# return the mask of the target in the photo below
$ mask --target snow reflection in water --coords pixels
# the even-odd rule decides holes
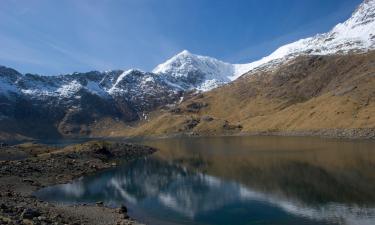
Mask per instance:
[[[60,185],[43,189],[35,194],[41,199],[69,204],[74,203],[94,203],[98,201],[104,201],[107,205],[114,206],[125,204],[130,208],[130,215],[141,221],[151,224],[270,224],[375,224],[375,209],[371,203],[371,193],[365,193],[366,189],[361,189],[363,196],[370,196],[369,202],[363,202],[362,198],[356,199],[355,195],[349,196],[350,191],[340,186],[351,186],[346,182],[353,182],[352,173],[350,180],[346,180],[346,175],[336,171],[313,167],[308,163],[295,162],[294,156],[286,160],[279,158],[275,161],[274,154],[261,170],[252,163],[250,167],[257,171],[254,175],[247,170],[237,159],[227,155],[223,157],[192,154],[186,152],[170,157],[166,151],[151,157],[137,160],[121,167],[78,180],[70,184]],[[278,176],[282,182],[297,168],[309,176],[306,183],[306,177],[293,176],[293,180],[280,186]],[[226,166],[214,169],[217,161],[225,162]],[[337,196],[329,196],[330,188],[336,189]],[[362,173],[366,175],[367,171],[358,172],[358,179],[363,179]],[[252,155],[252,159],[256,158],[256,163],[262,160]],[[366,162],[372,168],[372,160]],[[227,171],[233,168],[233,173]],[[366,152],[365,157],[370,157]],[[362,185],[359,181],[358,186]],[[370,182],[365,180],[361,182]]]

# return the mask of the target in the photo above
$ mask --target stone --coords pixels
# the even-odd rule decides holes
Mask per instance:
[[[23,219],[22,222],[23,225],[34,225],[34,222],[31,220],[27,219]]]
[[[8,208],[7,207],[3,202],[0,206],[0,209],[4,210]]]
[[[22,219],[34,219],[32,218],[37,217],[41,215],[39,211],[35,209],[33,209],[27,208],[26,210],[25,208],[21,215]]]
[[[120,213],[127,213],[128,211],[126,206],[125,205],[121,205],[120,209]]]
[[[39,216],[36,218],[40,221],[45,221],[47,218],[43,216]]]
[[[96,201],[96,205],[101,206],[104,204],[102,201],[98,201],[97,203]]]
[[[214,120],[211,116],[205,115],[206,116],[202,116],[202,120],[205,121],[209,122]]]
[[[23,178],[22,181],[25,182],[30,183],[34,183],[34,181],[32,179],[28,178]]]
[[[189,104],[185,107],[187,107],[187,111],[190,112],[196,113],[200,111],[203,108],[207,107],[208,105],[207,103],[201,102],[194,102]]]

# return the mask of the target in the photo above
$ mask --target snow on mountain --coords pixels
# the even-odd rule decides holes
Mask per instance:
[[[130,70],[125,71],[120,74],[117,78],[115,82],[112,86],[112,87],[107,90],[108,92],[108,93],[112,94],[116,94],[116,93],[124,91],[122,89],[118,87],[118,85],[126,76],[131,74],[135,72],[137,72],[138,71],[134,69],[130,69]],[[141,72],[140,70],[139,72]]]
[[[234,80],[240,76],[245,72],[262,67],[265,67],[275,65],[283,61],[287,61],[301,55],[318,55],[345,54],[351,52],[364,52],[370,50],[375,49],[375,0],[365,0],[355,11],[348,20],[335,26],[331,31],[311,37],[299,40],[295,42],[282,46],[268,56],[248,64],[238,64],[234,65],[237,72],[232,75],[229,79]]]
[[[18,80],[13,85],[23,94],[31,98],[38,99],[45,99],[49,97],[66,98],[71,98],[75,96],[80,91],[84,90],[93,94],[103,97],[106,95],[98,83],[98,77],[91,77],[90,73],[86,73],[83,77],[80,73],[75,73],[77,74],[54,76],[44,76],[29,74],[24,75],[20,76]],[[94,74],[97,76],[100,74]]]
[[[194,89],[201,90],[205,91],[226,83],[231,80],[227,76],[233,74],[234,68],[232,64],[228,63],[209,57],[197,55],[193,54],[186,50],[184,50],[170,59],[163,63],[157,66],[152,72],[158,74],[162,75],[170,82],[176,84],[184,89]]]
[[[83,87],[78,81],[74,80],[73,81],[63,85],[56,90],[55,93],[59,96],[66,98],[72,97],[75,94]]]
[[[331,31],[300,40],[280,47],[273,53],[259,60],[246,64],[232,64],[209,57],[192,54],[189,51],[185,50],[163,63],[157,66],[152,72],[163,76],[171,82],[176,84],[185,89],[195,89],[203,91],[207,91],[211,89],[234,80],[245,73],[251,70],[261,68],[268,68],[301,55],[317,55],[344,54],[352,51],[361,52],[375,48],[375,0],[365,0],[357,9],[348,20],[335,26]]]
[[[234,80],[246,72],[261,68],[274,68],[272,67],[301,55],[317,55],[340,54],[351,52],[362,52],[375,48],[375,0],[365,0],[356,10],[348,20],[335,26],[331,31],[300,40],[280,47],[273,53],[259,60],[246,64],[232,64],[210,57],[193,54],[185,50],[159,65],[151,72],[145,72],[134,69],[123,71],[119,70],[100,72],[76,73],[51,77],[28,74],[22,75],[11,69],[4,67],[0,67],[0,93],[21,93],[36,98],[44,98],[50,96],[62,98],[70,98],[84,91],[101,97],[120,96],[131,98],[130,94],[140,95],[154,93],[161,91],[170,93],[194,89],[202,91],[206,91]]]
[[[316,55],[343,54],[351,52],[365,52],[375,48],[375,0],[365,0],[347,21],[334,27],[331,31],[285,45],[279,48],[271,54],[259,60],[246,64],[232,64],[209,57],[192,54],[185,50],[158,66],[151,72],[145,72],[134,69],[125,71],[121,70],[114,70],[102,72],[95,71],[54,76],[45,76],[30,74],[22,74],[10,68],[0,66],[0,117],[0,121],[7,121],[6,124],[11,124],[15,121],[27,121],[34,123],[54,126],[58,124],[59,132],[66,134],[87,132],[87,126],[102,118],[114,118],[126,121],[134,121],[141,118],[147,118],[147,113],[160,107],[179,102],[186,91],[192,90],[207,91],[232,81],[250,71],[256,71],[264,69],[274,69],[279,65],[302,55]]]
[[[74,134],[87,132],[86,126],[104,118],[112,118],[128,122],[147,118],[147,113],[159,107],[177,102],[181,97],[182,93],[181,89],[166,81],[163,77],[156,74],[133,70],[124,71],[120,70],[101,72],[96,71],[55,76],[43,76],[31,74],[21,74],[12,69],[0,66],[0,107],[0,123],[13,123],[10,121],[26,120],[34,123],[49,124],[54,127],[57,123],[59,132],[66,134]],[[47,130],[45,135],[49,135]]]

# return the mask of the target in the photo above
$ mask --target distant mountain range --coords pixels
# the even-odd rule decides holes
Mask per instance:
[[[177,104],[197,92],[206,92],[236,80],[244,74],[254,74],[272,72],[289,63],[293,63],[297,58],[312,56],[362,54],[375,49],[375,0],[365,0],[357,9],[348,20],[334,27],[331,31],[285,45],[279,48],[272,54],[257,61],[246,64],[231,64],[209,57],[192,54],[185,50],[158,66],[151,72],[145,72],[134,69],[125,71],[117,70],[102,72],[96,71],[55,76],[45,76],[30,74],[21,74],[12,68],[0,67],[0,133],[7,134],[21,135],[31,137],[54,137],[91,135],[93,129],[97,126],[104,130],[107,124],[126,124],[123,126],[133,126],[134,122],[147,120],[150,113],[159,108]]]

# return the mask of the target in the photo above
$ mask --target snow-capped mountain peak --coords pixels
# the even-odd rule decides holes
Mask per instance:
[[[191,89],[195,88],[199,90],[207,91],[220,85],[234,80],[245,73],[252,70],[260,68],[272,68],[280,63],[288,61],[302,55],[319,55],[342,54],[350,52],[364,52],[370,50],[375,49],[375,0],[365,0],[354,12],[348,20],[335,26],[331,31],[300,40],[280,47],[271,54],[259,60],[246,64],[231,64],[209,57],[197,55],[193,54],[186,50],[182,51],[165,62],[157,66],[152,72],[168,76],[172,79],[190,79],[190,86],[180,85],[180,86]]]
[[[158,65],[152,72],[159,74],[165,74],[170,73],[171,76],[179,77],[184,76],[188,76],[187,72],[190,70],[206,70],[209,72],[216,69],[215,65],[216,66],[229,66],[230,64],[221,61],[213,58],[199,55],[192,54],[188,50],[184,50],[174,56],[163,63]]]
[[[190,53],[188,50],[184,50],[156,67],[152,72],[163,76],[167,79],[174,83],[178,83],[178,85],[186,89],[194,89],[206,91],[223,84],[231,81],[229,77],[233,74],[235,70],[233,65],[219,60],[211,57],[203,56]]]
[[[182,51],[175,56],[186,56],[184,57],[193,55],[191,52],[185,49],[185,50]]]

